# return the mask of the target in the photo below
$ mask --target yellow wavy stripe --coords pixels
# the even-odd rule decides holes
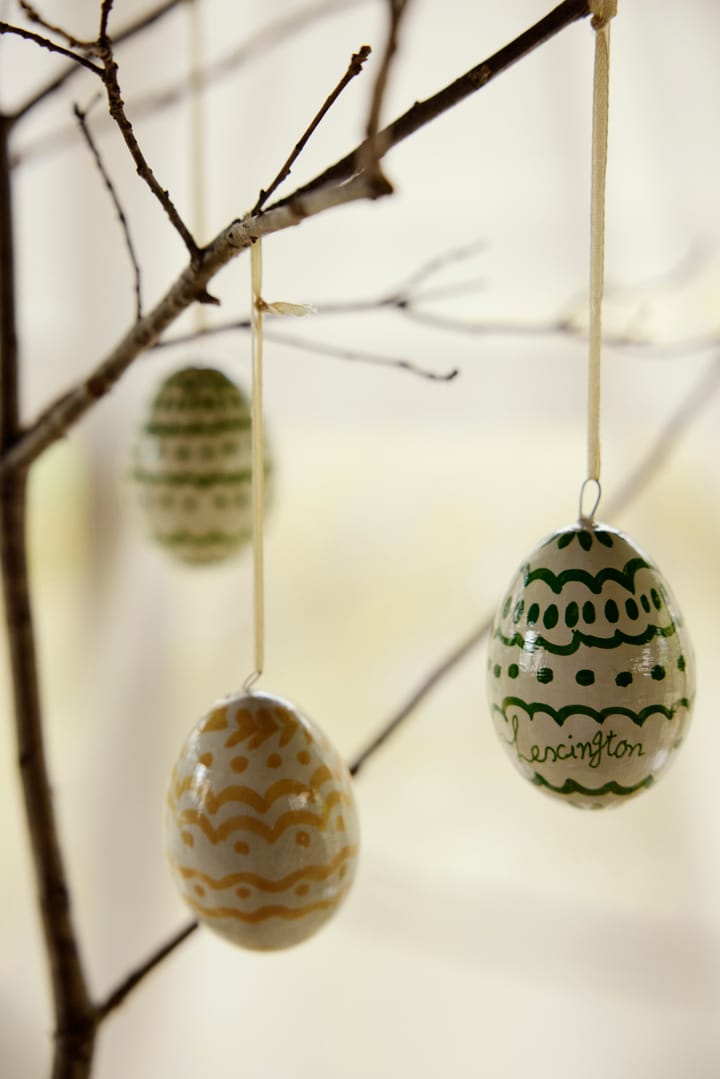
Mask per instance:
[[[315,793],[319,785],[314,782],[323,769],[318,769],[311,778],[309,784],[289,778],[276,781],[262,794],[249,787],[242,785],[234,785],[224,788],[216,794],[211,791],[203,794],[203,803],[210,815],[214,815],[224,805],[234,802],[248,805],[260,813],[266,813],[279,798],[290,795],[311,795],[311,799],[315,802]],[[187,792],[193,790],[194,776],[190,775],[176,785],[170,801],[172,807],[172,797],[177,801]],[[329,794],[325,803],[325,811],[340,801],[348,805],[351,800],[349,795],[342,791],[334,791]],[[324,769],[328,776],[322,776],[321,783],[333,778],[328,770]]]
[[[228,725],[227,716],[227,707],[221,706],[210,712],[210,713],[202,724],[202,732],[209,732],[223,730],[227,729]]]
[[[256,818],[248,815],[237,815],[226,820],[215,828],[207,816],[193,809],[186,809],[180,813],[178,823],[182,826],[197,825],[213,845],[223,841],[232,833],[238,831],[248,831],[262,837],[269,843],[274,843],[289,828],[295,825],[305,824],[324,831],[327,820],[307,810],[298,810],[286,812],[280,816],[274,826],[269,826]]]
[[[185,879],[198,879],[215,890],[223,890],[239,884],[249,884],[262,891],[271,892],[282,892],[302,880],[322,881],[327,879],[347,861],[358,854],[358,845],[345,846],[330,862],[324,865],[312,865],[297,870],[278,880],[272,880],[251,872],[240,872],[229,874],[221,878],[215,878],[199,870],[174,863],[177,869]]]
[[[276,917],[288,920],[294,920],[315,912],[319,910],[325,910],[333,908],[342,900],[349,890],[349,885],[339,891],[332,897],[326,900],[320,900],[302,907],[292,908],[282,905],[273,905],[260,908],[254,911],[246,912],[234,908],[208,908],[198,903],[189,896],[185,897],[186,901],[199,916],[207,918],[228,918],[247,923],[254,924]]]

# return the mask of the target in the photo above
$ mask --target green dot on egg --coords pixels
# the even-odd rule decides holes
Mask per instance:
[[[574,628],[577,624],[579,617],[579,609],[578,605],[575,601],[571,601],[566,608],[564,617],[566,626],[569,628]]]
[[[635,599],[630,598],[625,601],[625,606],[627,614],[630,619],[635,620],[639,617],[639,609]]]
[[[615,623],[619,620],[619,610],[617,604],[614,600],[610,599],[605,604],[605,616],[608,622]]]

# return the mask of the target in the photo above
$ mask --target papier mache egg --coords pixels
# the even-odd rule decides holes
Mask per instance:
[[[357,863],[359,831],[351,778],[346,766],[321,730],[286,700],[255,691],[223,698],[196,726],[184,744],[171,777],[166,810],[166,847],[173,875],[184,900],[203,924],[239,946],[260,950],[282,949],[299,943],[315,933],[334,914],[351,887]]]
[[[188,367],[171,375],[158,389],[136,443],[132,474],[138,489],[141,508],[152,539],[183,563],[214,563],[238,553],[252,538],[251,460],[251,420],[249,402],[239,388],[220,371],[209,367]],[[266,482],[271,471],[266,463]]]
[[[535,548],[518,571],[498,609],[490,635],[487,680],[489,702],[498,736],[518,770],[542,791],[582,807],[600,807],[625,800],[648,788],[668,765],[686,733],[694,697],[694,668],[692,646],[674,598],[660,572],[628,536],[603,524],[583,520],[548,537]]]

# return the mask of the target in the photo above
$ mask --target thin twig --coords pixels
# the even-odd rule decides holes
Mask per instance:
[[[402,725],[437,684],[467,656],[486,636],[492,623],[492,615],[489,615],[441,661],[423,681],[406,702],[381,728],[368,744],[355,758],[349,766],[350,775],[356,777],[367,762]]]
[[[42,27],[50,33],[63,38],[71,49],[86,50],[92,48],[93,42],[80,40],[63,28],[46,20],[34,6],[27,0],[19,0],[20,6],[27,17],[30,21]]]
[[[314,0],[303,7],[282,16],[255,32],[219,60],[203,70],[194,85],[185,77],[159,92],[154,92],[131,101],[131,111],[136,120],[155,114],[180,102],[195,89],[202,90],[239,70],[243,64],[256,61],[272,48],[308,27],[315,21],[370,1],[368,0]],[[29,143],[21,152],[14,155],[13,166],[65,146],[74,139],[76,132],[74,125],[55,130]],[[71,68],[17,111],[14,118],[19,119],[45,97],[54,92],[74,72]],[[163,14],[188,0],[173,0],[163,6]],[[118,34],[112,39],[115,48],[130,35]]]
[[[371,51],[370,46],[363,45],[351,58],[348,68],[336,86],[325,101],[310,123],[276,176],[266,190],[261,188],[258,199],[251,212],[253,216],[259,213],[269,198],[290,174],[293,165],[307,144],[310,138],[330,109],[350,82],[361,73],[363,65],[369,56]]]
[[[32,42],[49,51],[69,58],[77,65],[84,67],[100,77],[103,75],[102,69],[85,57],[77,54],[44,36],[0,20],[0,35],[6,34],[15,35]],[[12,123],[16,120],[17,114],[11,118]]]
[[[486,240],[475,240],[461,246],[444,251],[432,257],[422,264],[403,282],[390,293],[386,302],[397,302],[417,292],[418,286],[439,273],[449,265],[455,262],[465,261],[475,256],[480,250],[484,250],[486,246]]]
[[[164,210],[169,220],[180,236],[193,262],[198,259],[199,249],[196,241],[180,216],[168,192],[158,181],[139,145],[131,123],[126,113],[118,78],[118,66],[115,60],[111,43],[105,30],[112,6],[112,0],[104,0],[102,9],[101,34],[98,40],[98,53],[103,62],[103,81],[106,89],[109,112],[116,124],[135,163],[138,175],[143,179]]]
[[[97,1007],[97,1016],[98,1022],[102,1022],[109,1014],[120,1006],[131,992],[158,966],[198,928],[198,922],[192,921],[183,927],[136,968],[125,977]]]
[[[114,0],[102,0],[100,24],[98,36],[98,42],[102,45],[108,44],[108,21],[114,5]]]
[[[75,103],[74,112],[84,137],[97,166],[104,184],[111,198],[123,232],[126,246],[133,270],[136,318],[139,320],[142,316],[141,270],[131,234],[128,221],[114,186],[104,165],[102,158],[90,132],[87,120],[87,112],[82,110]]]
[[[265,337],[270,341],[311,353],[369,365],[402,370],[427,380],[445,382],[451,381],[459,375],[459,369],[454,368],[444,372],[434,372],[404,358],[392,357],[362,350],[350,349],[271,330],[264,330]],[[157,349],[184,346],[205,338],[231,332],[250,330],[250,319],[242,319],[236,321],[202,329],[159,341],[151,347]]]
[[[381,156],[483,87],[494,78],[555,35],[589,14],[588,0],[564,0],[555,9],[507,45],[426,100],[417,102],[408,110],[379,133],[378,140]],[[344,181],[356,173],[358,161],[367,145],[366,141],[288,197],[292,199],[317,188]],[[276,205],[282,205],[283,199]]]
[[[647,454],[608,501],[608,506],[613,514],[622,509],[646,487],[673,452],[679,440],[698,416],[714,399],[720,389],[720,355],[718,355],[702,373],[660,431]]]
[[[186,2],[186,0],[166,0],[158,6],[139,18],[115,35],[114,40],[115,47],[131,39],[145,30],[177,7]],[[14,112],[11,123],[15,124],[34,109],[38,105],[59,90],[76,71],[76,67],[71,65],[36,92],[19,108]],[[74,128],[68,129],[74,133]]]
[[[358,156],[357,165],[378,182],[384,179],[379,163],[384,153],[379,134],[380,117],[389,79],[391,67],[398,48],[400,24],[408,6],[408,0],[385,0],[388,9],[389,23],[385,45],[373,89],[366,127],[366,139]]]
[[[321,175],[325,176],[340,171],[341,178],[320,186],[319,178],[266,209],[257,217],[246,216],[225,228],[203,251],[202,263],[189,265],[153,309],[131,328],[125,336],[89,377],[46,407],[33,423],[4,455],[0,467],[0,474],[26,466],[72,427],[98,399],[108,392],[141,352],[153,344],[186,308],[206,291],[208,283],[219,270],[249,246],[253,240],[299,224],[306,218],[354,201],[376,197],[377,193],[361,173],[350,180],[341,161]],[[588,13],[586,0],[566,0],[559,7],[509,45],[431,99],[416,106],[387,129],[397,142],[452,107],[472,92],[480,89],[494,76],[548,39]]]

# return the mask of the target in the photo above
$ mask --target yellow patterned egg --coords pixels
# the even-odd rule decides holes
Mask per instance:
[[[222,699],[194,728],[182,748],[171,778],[166,815],[166,846],[172,871],[182,897],[202,923],[239,946],[260,950],[281,949],[300,943],[318,930],[333,914],[348,893],[354,877],[358,853],[359,831],[351,778],[344,763],[320,729],[284,699],[254,692]]]
[[[538,789],[582,807],[600,807],[623,801],[649,787],[667,766],[686,733],[695,691],[693,649],[674,598],[658,569],[626,535],[603,524],[582,521],[550,536],[535,548],[518,571],[498,609],[491,632],[488,653],[488,698],[497,732],[513,763]]]
[[[213,563],[237,553],[252,537],[251,471],[251,421],[248,401],[238,387],[220,371],[209,367],[188,367],[173,374],[162,384],[153,401],[135,448],[133,474],[150,537],[183,563]]]

